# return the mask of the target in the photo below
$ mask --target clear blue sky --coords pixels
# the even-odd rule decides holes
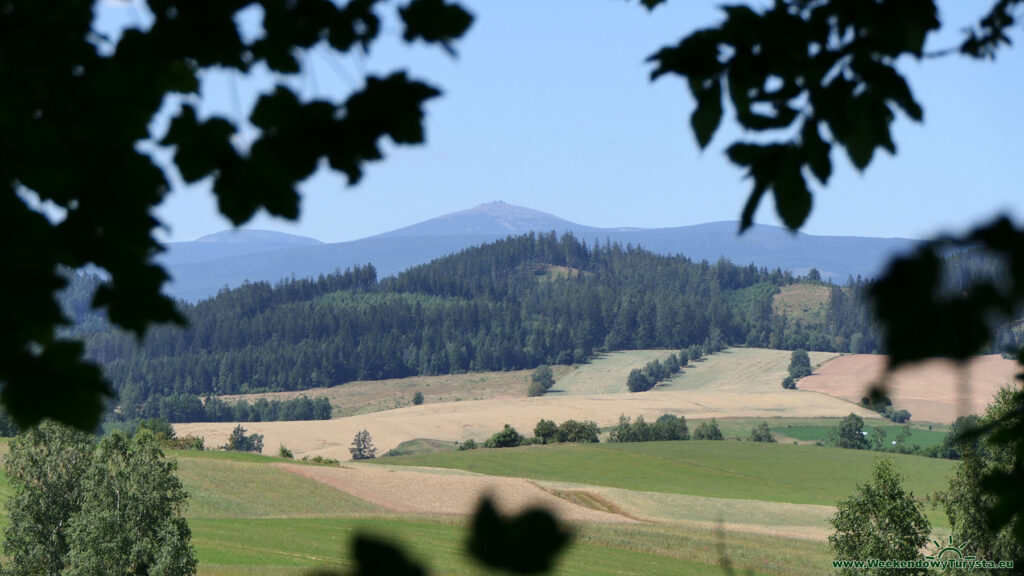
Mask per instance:
[[[259,215],[247,227],[287,231],[331,242],[356,239],[498,199],[594,226],[666,227],[737,219],[750,185],[721,152],[738,133],[728,115],[709,149],[701,153],[687,123],[694,103],[683,83],[673,78],[650,83],[645,57],[698,27],[718,21],[717,3],[675,0],[649,14],[635,2],[616,0],[463,1],[477,18],[453,60],[436,48],[405,44],[390,11],[383,39],[366,59],[320,51],[311,57],[312,71],[285,81],[304,95],[342,99],[367,74],[385,74],[400,67],[441,88],[445,94],[427,105],[427,144],[415,147],[385,146],[387,159],[368,166],[362,183],[349,188],[341,176],[323,170],[301,186],[304,194],[301,218],[296,224]],[[844,155],[833,157],[837,170],[828,188],[816,194],[814,212],[802,231],[814,234],[925,237],[939,231],[956,230],[1001,211],[1024,218],[1024,113],[1019,103],[1024,90],[1024,52],[1011,46],[993,63],[954,57],[901,64],[926,112],[924,125],[900,117],[893,127],[899,155],[880,154],[864,174],[856,173]],[[207,182],[193,187],[178,186],[156,215],[171,228],[166,240],[187,240],[230,227],[218,214]],[[237,118],[271,82],[272,76],[258,72],[249,79],[218,73],[204,81],[203,106],[207,113]],[[989,2],[941,1],[944,31],[931,39],[930,50],[956,45],[961,31]],[[137,6],[111,2],[103,8],[102,27],[146,21]],[[757,221],[778,224],[772,200],[763,201]],[[1013,31],[1018,44],[1024,39],[1019,26]]]

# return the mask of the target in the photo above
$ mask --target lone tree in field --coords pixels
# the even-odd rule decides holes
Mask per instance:
[[[836,447],[854,449],[867,449],[869,445],[868,440],[863,432],[863,427],[864,423],[862,418],[852,413],[842,419],[839,424],[833,431],[834,438],[832,442]]]
[[[797,380],[811,374],[812,370],[809,356],[806,350],[800,349],[792,351],[791,360],[788,370],[789,374],[793,379]]]
[[[837,513],[829,520],[835,531],[828,539],[836,560],[866,560],[870,559],[911,561],[921,557],[921,550],[928,542],[931,527],[924,514],[924,505],[914,499],[913,494],[903,489],[903,479],[891,457],[878,460],[869,483],[858,486],[856,493],[837,503]],[[927,573],[926,569],[893,569],[878,568],[870,572],[882,576],[902,576]],[[837,573],[844,576],[864,573],[864,569],[842,568]]]
[[[368,431],[364,429],[356,434],[350,446],[350,450],[353,460],[363,460],[375,458],[376,453],[376,449],[373,444],[371,436]]]
[[[413,405],[422,405],[424,401],[424,396],[421,391],[417,391],[414,395],[412,399]]]

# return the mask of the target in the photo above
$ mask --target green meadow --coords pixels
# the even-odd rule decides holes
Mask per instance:
[[[835,426],[811,426],[788,425],[771,427],[773,434],[780,435],[797,440],[807,442],[814,442],[825,441]],[[905,441],[906,447],[915,447],[926,448],[942,444],[947,432],[938,430],[930,430],[911,427],[909,435]],[[876,425],[865,423],[864,429],[870,440],[873,429],[880,429],[886,433],[885,442],[887,446],[892,444],[903,429],[902,425]]]
[[[877,452],[849,450],[823,447],[741,442],[734,440],[540,446],[488,450],[484,449],[390,458],[388,464],[441,467],[499,476],[518,476],[542,480],[572,482],[644,491],[674,493],[723,498],[738,498],[790,503],[830,505],[851,493],[857,484],[868,479],[875,461],[884,455]],[[951,461],[907,455],[892,455],[906,477],[906,486],[920,497],[944,488],[946,477],[954,467]]]

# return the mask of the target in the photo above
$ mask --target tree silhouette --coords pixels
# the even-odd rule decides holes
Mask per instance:
[[[301,55],[320,42],[339,52],[368,51],[381,32],[380,0],[359,0],[338,5],[330,0],[228,0],[206,3],[148,0],[154,19],[149,29],[126,29],[115,44],[92,29],[100,1],[68,0],[58,6],[24,0],[11,0],[0,11],[0,67],[4,78],[0,101],[0,240],[9,248],[0,255],[0,267],[18,282],[5,282],[0,290],[0,380],[4,383],[1,400],[19,426],[26,427],[48,417],[85,429],[95,428],[109,389],[97,367],[81,360],[82,345],[57,338],[57,327],[68,323],[55,298],[66,281],[59,268],[102,267],[111,279],[97,290],[92,303],[115,323],[142,336],[152,322],[183,322],[172,301],[159,292],[168,275],[152,259],[162,248],[151,233],[160,224],[150,213],[168,192],[168,174],[137,144],[149,137],[174,148],[174,169],[188,183],[210,178],[221,212],[239,226],[261,209],[293,220],[298,214],[297,184],[312,174],[322,159],[354,184],[361,178],[365,163],[383,158],[378,143],[385,137],[400,145],[423,142],[423,104],[441,92],[403,72],[369,78],[341,104],[320,100],[303,102],[281,82],[259,99],[248,118],[261,135],[244,149],[231,143],[239,127],[224,117],[201,118],[192,104],[181,105],[165,134],[149,134],[149,124],[169,94],[200,94],[200,74],[214,67],[247,72],[259,64],[282,76],[302,72]],[[448,52],[473,21],[468,11],[442,0],[411,0],[398,10],[405,40],[438,44]],[[262,8],[264,35],[244,41],[235,20],[238,12],[254,4]],[[53,203],[63,215],[51,221],[36,209],[41,202]]]

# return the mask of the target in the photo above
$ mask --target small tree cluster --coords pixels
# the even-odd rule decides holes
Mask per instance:
[[[672,354],[664,363],[657,359],[647,363],[643,369],[633,369],[630,373],[627,379],[627,387],[630,392],[640,392],[650,390],[659,382],[669,379],[680,371],[682,366],[676,354]]]
[[[505,424],[503,429],[492,436],[485,442],[484,446],[488,448],[501,448],[521,446],[524,442],[525,438],[514,428],[507,424]]]
[[[689,433],[685,417],[679,417],[669,414],[665,414],[658,418],[654,424],[648,424],[642,416],[638,416],[634,422],[622,413],[619,418],[619,422],[612,430],[609,437],[609,442],[636,442],[659,441],[680,441],[689,439]]]
[[[222,448],[229,451],[250,452],[262,453],[263,445],[263,435],[254,433],[250,435],[246,435],[247,430],[239,423],[233,430],[227,442]]]
[[[557,442],[568,443],[598,443],[599,429],[595,421],[578,421],[570,419],[558,426],[556,436]]]
[[[768,426],[767,422],[762,420],[752,429],[749,439],[756,442],[777,442]]]
[[[578,421],[570,419],[558,426],[554,421],[541,419],[534,428],[535,439],[546,445],[549,441],[579,443],[598,443],[599,426],[593,421]]]
[[[700,423],[695,430],[693,436],[694,440],[725,440],[717,422],[714,418],[709,422],[705,421]]]
[[[166,420],[159,418],[150,418],[139,421],[136,425],[133,434],[137,433],[142,430],[147,430],[151,432],[158,443],[167,448],[177,450],[205,450],[205,438],[192,435],[186,435],[182,437],[178,437],[175,432],[172,425]]]
[[[528,391],[528,396],[533,397],[544,395],[555,383],[552,371],[549,365],[543,365],[535,369],[531,377],[531,382]]]
[[[911,413],[905,409],[895,410],[889,397],[884,395],[879,398],[874,400],[868,397],[862,397],[860,402],[862,406],[877,412],[893,422],[900,423],[908,422],[911,418]]]
[[[352,460],[363,460],[376,458],[376,449],[373,443],[372,438],[368,431],[364,429],[356,434],[350,446],[350,452],[352,456]]]

